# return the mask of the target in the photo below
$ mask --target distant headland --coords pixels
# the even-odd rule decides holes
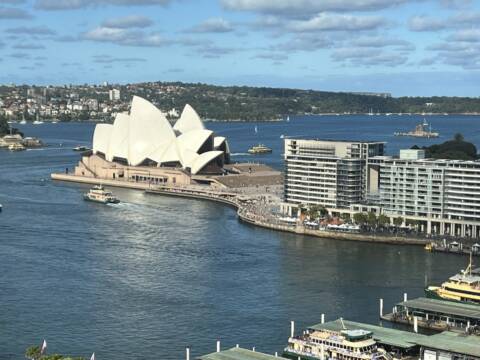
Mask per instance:
[[[202,118],[213,121],[280,121],[288,115],[320,115],[331,114],[342,115],[367,114],[371,115],[412,114],[451,114],[480,115],[480,98],[462,97],[392,97],[390,93],[354,92],[334,92],[281,88],[238,86],[220,86],[197,83],[167,82],[148,82],[133,84],[72,85],[58,86],[0,85],[0,118],[11,121],[32,120],[53,121],[90,121],[111,122],[117,113],[127,111],[129,106],[129,100],[135,95],[143,97],[165,112],[172,121],[179,117],[179,112],[187,103],[195,107]]]

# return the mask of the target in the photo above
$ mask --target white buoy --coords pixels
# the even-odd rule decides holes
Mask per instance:
[[[293,338],[294,336],[295,331],[293,330],[295,330],[295,326],[294,321],[291,321],[291,333],[290,337]]]
[[[383,315],[383,300],[381,297],[379,300],[379,312],[381,318]]]
[[[414,316],[414,332],[417,333],[418,333],[418,320],[417,316]]]
[[[325,322],[325,314],[322,313],[321,316],[321,324],[324,324]]]
[[[186,360],[190,360],[190,348],[188,347],[186,347]]]
[[[217,340],[216,347],[216,352],[220,352],[221,348],[220,340]]]

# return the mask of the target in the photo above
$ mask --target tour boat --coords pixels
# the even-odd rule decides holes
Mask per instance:
[[[258,144],[258,145],[251,147],[248,151],[248,153],[253,154],[260,154],[271,153],[272,151],[272,149],[262,144]]]
[[[390,360],[394,358],[382,348],[378,347],[376,342],[373,338],[373,333],[362,329],[334,331],[323,329],[321,330],[309,330],[305,332],[300,336],[290,338],[287,346],[284,350],[283,356],[291,359],[310,360],[342,359],[355,360]]]
[[[472,256],[470,256],[470,261],[468,267],[450,278],[440,286],[430,286],[425,289],[426,296],[430,298],[460,302],[476,303],[480,305],[480,268],[474,269],[472,267]]]
[[[88,201],[98,202],[101,203],[105,204],[109,203],[113,203],[115,204],[120,202],[111,192],[107,191],[101,185],[97,185],[90,189],[89,192],[84,194],[84,199]]]

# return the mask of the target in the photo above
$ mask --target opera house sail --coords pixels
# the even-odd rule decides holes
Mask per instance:
[[[117,115],[113,124],[98,124],[95,129],[93,140],[93,153],[110,162],[116,162],[130,166],[147,166],[180,168],[194,175],[199,173],[221,171],[223,164],[229,161],[230,152],[227,140],[223,137],[214,135],[213,131],[206,129],[201,119],[195,110],[187,104],[173,127],[162,112],[150,102],[138,96],[134,96],[129,114],[121,113]]]

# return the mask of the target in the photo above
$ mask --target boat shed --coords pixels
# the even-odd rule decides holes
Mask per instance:
[[[421,345],[421,360],[472,360],[480,360],[480,336],[468,335],[461,333],[446,331],[438,334],[426,337],[418,343]]]
[[[406,320],[410,323],[414,316],[427,327],[431,327],[437,329],[443,328],[448,329],[452,328],[463,329],[480,326],[480,305],[472,304],[426,298],[416,298],[416,299],[405,301],[395,305],[392,321],[401,320]]]
[[[241,348],[236,347],[227,350],[216,352],[210,354],[204,355],[199,357],[198,360],[280,360],[284,358],[279,357]]]
[[[374,340],[387,350],[402,355],[418,355],[420,350],[420,345],[417,345],[429,336],[406,331],[374,325],[355,322],[341,319],[338,319],[333,321],[311,326],[309,329],[320,331],[318,330],[341,331],[346,329],[353,330],[361,329],[371,332]]]

